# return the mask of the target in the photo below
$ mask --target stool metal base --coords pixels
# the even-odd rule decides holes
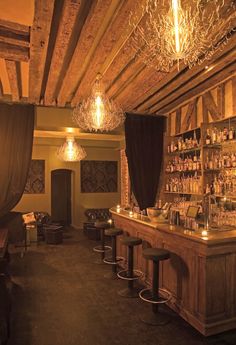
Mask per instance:
[[[104,258],[104,263],[111,265],[117,265],[122,261],[124,261],[124,257],[116,256],[116,262],[115,260],[114,262],[112,257]]]
[[[142,289],[139,293],[139,296],[143,301],[148,302],[152,304],[163,304],[167,303],[170,299],[171,298],[171,294],[166,290],[161,288],[159,288],[159,292],[162,293],[160,294],[166,296],[164,297],[159,296],[157,300],[153,299],[152,290],[148,288],[144,288],[146,289]]]
[[[123,289],[119,291],[118,290],[118,295],[122,297],[129,298],[137,298],[139,296],[140,288],[125,288]]]
[[[143,276],[143,272],[142,272],[138,270],[133,270],[133,276],[131,277],[128,276],[128,270],[122,270],[117,273],[117,276],[121,279],[131,281],[137,280]]]
[[[151,325],[156,326],[163,325],[167,324],[170,320],[170,318],[165,312],[161,310],[161,306],[168,302],[171,298],[171,294],[166,290],[159,287],[158,292],[165,297],[159,296],[158,295],[157,299],[153,297],[153,293],[151,289],[147,288],[145,288],[139,292],[139,296],[142,300],[151,304],[152,304],[152,310],[141,316],[140,315],[140,320],[145,323]]]
[[[112,249],[110,246],[106,245],[104,245],[104,250],[103,247],[100,245],[95,247],[94,246],[93,251],[101,253]]]

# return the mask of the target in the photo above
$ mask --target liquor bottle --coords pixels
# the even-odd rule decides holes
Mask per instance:
[[[199,146],[196,136],[196,131],[194,131],[193,140],[193,147],[198,147]]]
[[[223,141],[224,141],[228,140],[229,136],[227,127],[224,127],[223,132]]]
[[[182,143],[183,139],[181,138],[179,138],[178,141],[178,151],[181,151],[182,149]]]
[[[211,140],[210,129],[207,129],[206,138],[205,143],[207,144],[205,145],[210,145],[211,144]]]
[[[228,138],[229,140],[233,140],[235,137],[235,132],[233,127],[231,127],[229,131]]]
[[[212,170],[213,168],[213,159],[214,161],[213,153],[212,153],[208,163],[208,169]]]
[[[204,164],[204,168],[205,170],[209,169],[209,156],[207,152],[206,158]]]
[[[215,144],[217,141],[217,129],[218,128],[214,127],[212,133],[212,144]]]

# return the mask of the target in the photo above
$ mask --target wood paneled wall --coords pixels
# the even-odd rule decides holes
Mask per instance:
[[[187,103],[176,109],[169,114],[168,122],[168,135],[173,135],[184,132],[188,130],[193,129],[199,126],[203,122],[207,123],[220,120],[224,118],[228,118],[236,115],[236,74],[228,79],[209,90],[207,90],[199,96],[192,99]]]

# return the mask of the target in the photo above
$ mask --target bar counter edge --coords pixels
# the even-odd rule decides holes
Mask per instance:
[[[162,287],[170,292],[172,296],[169,306],[201,333],[206,336],[215,334],[232,329],[236,328],[236,230],[229,231],[211,232],[203,236],[201,232],[190,231],[178,226],[172,226],[167,224],[153,223],[145,216],[135,215],[130,216],[128,211],[121,210],[117,212],[116,208],[110,209],[115,227],[121,228],[125,233],[142,238],[143,244],[168,249],[171,253],[171,259],[161,264],[160,275],[160,282]],[[142,246],[138,246],[135,250],[135,263],[136,267],[144,272],[144,278],[146,283],[150,283],[151,277],[151,264],[147,265],[146,261],[142,256]],[[118,238],[117,249],[119,255],[126,257],[126,247],[121,245],[120,237]]]

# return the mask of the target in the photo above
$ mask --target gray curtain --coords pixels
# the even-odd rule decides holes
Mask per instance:
[[[21,198],[26,184],[32,152],[33,139],[34,121],[34,106],[30,105],[18,105],[0,104],[0,160],[1,164],[0,171],[0,217],[6,214],[15,207]]]

